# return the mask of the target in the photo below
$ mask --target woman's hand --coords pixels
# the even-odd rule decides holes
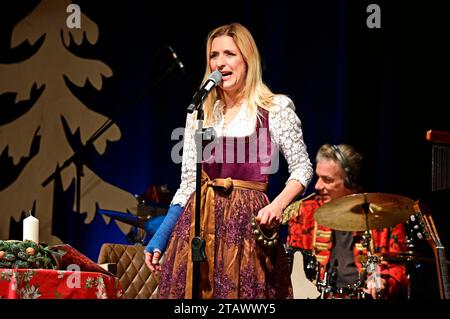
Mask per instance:
[[[161,270],[161,266],[159,263],[159,259],[160,261],[161,253],[158,251],[154,251],[156,252],[145,252],[145,262],[148,267],[152,273],[157,272],[158,272]]]
[[[282,214],[285,208],[294,200],[296,196],[304,191],[304,186],[296,180],[292,179],[287,182],[285,187],[281,193],[269,204],[260,210],[257,215],[256,219],[262,227],[269,228],[278,227],[282,220]]]
[[[259,211],[257,216],[256,219],[262,227],[269,228],[273,228],[279,226],[281,222],[281,218],[283,209],[282,207],[273,202],[263,208]]]

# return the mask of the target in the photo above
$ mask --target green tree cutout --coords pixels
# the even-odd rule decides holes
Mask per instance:
[[[80,29],[71,29],[66,26],[66,8],[72,2],[67,0],[42,0],[33,11],[14,27],[11,38],[11,48],[15,48],[26,40],[32,45],[44,35],[44,40],[38,51],[29,58],[18,63],[0,64],[0,94],[9,93],[16,93],[15,103],[30,99],[30,92],[34,84],[43,90],[39,98],[27,112],[13,121],[0,126],[0,155],[5,151],[16,166],[22,158],[29,156],[33,139],[36,133],[40,136],[39,152],[26,164],[17,179],[0,192],[0,239],[8,239],[9,221],[11,216],[18,222],[22,213],[30,210],[35,203],[35,215],[40,221],[40,240],[49,243],[60,243],[59,239],[51,234],[54,182],[42,187],[41,183],[54,172],[56,167],[62,165],[66,159],[73,155],[73,150],[66,139],[61,118],[65,119],[72,133],[79,129],[81,142],[85,144],[87,140],[108,118],[91,110],[74,95],[65,84],[64,77],[77,86],[82,87],[89,81],[97,90],[101,90],[103,77],[110,77],[113,73],[111,69],[101,61],[77,57],[67,49],[72,39],[77,46],[86,40],[93,45],[98,41],[98,26],[82,13]],[[132,194],[104,181],[85,165],[81,186],[81,213],[86,213],[85,223],[90,223],[94,218],[97,204],[102,209],[124,211],[135,209],[136,201]],[[108,141],[118,141],[121,137],[120,129],[115,124],[93,143],[99,155],[105,152]],[[76,177],[76,167],[72,164],[61,172],[62,187],[66,191]],[[117,223],[124,233],[130,229],[126,224]]]

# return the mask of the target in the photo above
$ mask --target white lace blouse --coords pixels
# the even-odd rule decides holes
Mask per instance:
[[[279,149],[286,159],[290,175],[287,181],[294,179],[298,181],[306,188],[311,180],[313,175],[313,169],[308,155],[306,146],[303,140],[303,134],[301,128],[301,121],[294,111],[295,107],[291,99],[284,95],[277,95],[274,99],[274,105],[270,108],[269,115],[269,129],[272,142],[277,145]],[[193,114],[188,114],[186,123],[183,147],[181,182],[180,186],[170,204],[179,204],[184,207],[192,193],[195,191],[196,157],[194,136],[195,130],[195,120]],[[249,115],[245,107],[241,107],[239,112],[228,125],[224,128],[223,105],[219,100],[214,107],[214,111],[217,115],[217,122],[213,126],[218,136],[228,136],[241,137],[248,136],[254,133],[256,128],[256,115]]]

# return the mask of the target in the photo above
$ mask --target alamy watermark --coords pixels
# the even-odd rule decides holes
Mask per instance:
[[[249,163],[250,164],[259,164],[261,174],[272,174],[277,172],[279,168],[279,150],[277,144],[272,142],[267,128],[260,128],[251,136],[246,138],[242,137],[216,137],[211,141],[207,142],[203,141],[199,141],[202,146],[201,157],[196,159],[195,164],[200,162],[208,164],[218,163],[235,164]],[[189,150],[183,149],[185,138],[185,129],[181,127],[172,130],[171,139],[178,141],[172,148],[171,153],[171,159],[176,164],[182,163],[183,157],[181,152],[194,152],[189,155],[196,154],[195,141],[191,141],[193,145],[189,145],[195,149]],[[255,137],[259,134],[259,138]]]
[[[77,28],[81,28],[81,9],[79,5],[75,4],[71,4],[67,6],[66,11],[66,12],[71,14],[66,18],[66,24],[68,28],[72,29]]]
[[[74,273],[72,273],[67,277],[66,282],[66,286],[69,288],[80,288],[81,286],[81,269],[79,265],[75,264],[71,264],[67,266],[67,271],[71,271]]]
[[[371,14],[367,17],[366,22],[367,27],[371,29],[376,28],[381,28],[381,9],[379,5],[375,4],[371,4],[367,6],[366,12]]]

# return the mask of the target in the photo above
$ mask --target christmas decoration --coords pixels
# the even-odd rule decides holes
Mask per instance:
[[[39,269],[59,269],[58,261],[65,252],[58,250],[51,249],[49,246],[42,242],[38,244],[30,240],[21,241],[9,240],[5,241],[0,239],[0,268],[16,268]]]

